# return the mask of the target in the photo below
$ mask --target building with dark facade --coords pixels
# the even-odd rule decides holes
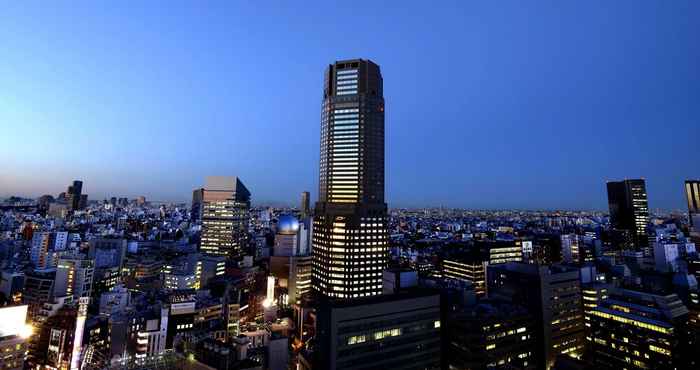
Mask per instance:
[[[649,223],[649,213],[645,180],[641,179],[627,179],[622,181],[613,181],[607,182],[607,188],[610,217],[610,221],[613,229],[626,232],[629,235],[637,250],[644,248],[648,246],[647,224]]]
[[[526,307],[534,319],[534,329],[536,341],[536,359],[540,369],[550,369],[554,364],[556,357],[561,354],[576,358],[582,357],[584,348],[584,319],[580,283],[580,271],[575,268],[556,265],[548,266],[520,263],[509,263],[500,265],[488,266],[487,279],[489,297],[512,302]]]
[[[688,311],[676,294],[662,296],[649,293],[619,289],[600,302],[591,312],[591,331],[593,358],[596,368],[607,369],[638,368],[670,369],[685,368],[685,360],[682,356],[681,325],[685,325],[688,315]]]
[[[310,193],[306,191],[305,191],[301,193],[300,215],[300,217],[302,220],[311,215],[310,204]]]
[[[315,207],[313,227],[313,265],[312,284],[315,291],[323,296],[338,298],[358,298],[382,294],[382,270],[386,267],[388,256],[387,206],[384,200],[384,115],[383,82],[379,66],[370,60],[355,59],[335,62],[325,72],[322,112],[319,187],[319,200]]]
[[[700,219],[700,180],[685,180],[685,192],[688,205],[689,217],[690,225],[695,228],[699,227]]]
[[[433,291],[413,290],[401,293],[350,300],[324,300],[318,305],[316,331],[316,347],[313,353],[313,369],[339,370],[348,369],[439,369],[441,365],[441,311],[440,294]]]
[[[489,301],[484,301],[476,305],[451,315],[444,330],[447,330],[449,339],[449,349],[445,355],[450,369],[538,369],[534,351],[535,345],[534,324],[532,318],[527,309],[521,306],[501,302]]]
[[[74,211],[80,209],[82,193],[82,185],[83,185],[82,181],[76,180],[67,188],[66,194],[66,201],[68,205],[69,210]]]
[[[448,278],[472,282],[476,295],[480,297],[486,295],[486,270],[488,265],[488,261],[482,253],[474,252],[470,253],[463,253],[444,258],[442,262],[443,277]]]
[[[240,256],[247,243],[248,235],[250,200],[251,194],[242,182],[237,177],[225,177],[213,176],[207,178],[206,187],[194,190],[192,204],[192,218],[201,220],[202,229],[199,248],[202,253],[236,258]]]

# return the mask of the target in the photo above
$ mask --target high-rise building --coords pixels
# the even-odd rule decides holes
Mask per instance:
[[[591,336],[594,353],[593,359],[597,368],[609,369],[636,368],[647,368],[662,369],[685,368],[682,354],[681,331],[688,317],[688,310],[676,294],[661,295],[621,289],[612,293],[590,312]]]
[[[627,179],[622,181],[613,181],[607,182],[607,190],[611,224],[614,229],[628,232],[632,238],[637,250],[648,246],[647,225],[649,222],[649,213],[646,188],[644,179]]]
[[[230,258],[235,258],[240,256],[247,241],[248,235],[250,199],[251,194],[242,182],[237,177],[223,177],[216,176],[207,178],[205,188],[197,189],[193,192],[192,218],[201,220],[202,229],[201,233],[200,252],[208,254],[226,256]]]
[[[580,273],[578,269],[559,265],[545,266],[521,263],[508,263],[491,266],[487,269],[488,298],[507,300],[527,307],[535,320],[534,324],[537,346],[535,350],[539,368],[550,369],[554,364],[556,357],[561,354],[576,358],[582,357],[584,348],[584,318],[582,304],[580,282]]]
[[[445,327],[449,340],[447,345],[449,349],[446,354],[449,369],[537,369],[537,364],[535,360],[535,329],[531,314],[524,307],[503,302],[485,300],[472,307],[449,314],[448,323]]]
[[[305,191],[301,193],[301,202],[300,213],[300,217],[302,220],[310,216],[310,193],[306,191]]]
[[[685,180],[685,190],[688,206],[689,216],[689,220],[692,227],[696,228],[700,226],[700,180]]]
[[[71,211],[80,210],[80,204],[82,192],[82,185],[83,185],[82,181],[76,180],[68,187],[66,194],[66,200],[68,207]]]
[[[324,301],[318,306],[316,329],[316,345],[313,352],[313,369],[325,369],[329,370],[342,369],[377,368],[392,369],[439,369],[441,362],[441,301],[439,292],[413,290],[404,292],[360,299]]]
[[[313,266],[312,283],[314,290],[324,296],[347,299],[382,294],[382,270],[386,267],[388,256],[387,206],[384,202],[384,113],[383,84],[379,66],[370,60],[355,59],[336,62],[328,67],[325,73],[324,96],[322,111],[319,190],[319,199],[315,207],[313,227]]]

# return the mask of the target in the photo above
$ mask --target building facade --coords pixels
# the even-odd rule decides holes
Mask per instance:
[[[611,294],[591,310],[591,335],[594,354],[593,358],[596,368],[609,369],[634,368],[645,368],[664,369],[683,368],[685,359],[681,358],[680,325],[684,324],[689,311],[675,294],[664,296],[622,289]]]
[[[322,111],[319,189],[319,200],[316,204],[313,225],[313,269],[312,278],[314,291],[323,296],[346,299],[378,295],[382,290],[382,271],[387,264],[388,252],[387,206],[384,202],[384,116],[383,81],[378,65],[368,60],[356,59],[336,62],[326,69]]]
[[[627,179],[622,181],[613,181],[607,182],[607,190],[611,224],[614,229],[628,232],[637,250],[648,246],[647,224],[649,223],[649,213],[645,180],[643,179]]]
[[[247,244],[248,236],[250,200],[251,194],[242,182],[237,177],[216,177],[207,177],[206,187],[194,190],[193,194],[192,209],[193,218],[201,220],[201,231],[200,252],[207,254],[226,256],[230,258],[239,258]]]
[[[700,227],[700,180],[685,180],[685,191],[688,207],[690,225],[694,228]]]
[[[547,266],[519,263],[509,263],[489,267],[487,273],[489,298],[508,300],[526,307],[534,318],[536,345],[536,358],[540,368],[551,369],[558,354],[580,359],[583,355],[584,347],[584,318],[580,282],[580,273],[579,269],[557,265]]]
[[[441,306],[439,293],[414,291],[403,293],[363,298],[365,299],[327,301],[319,304],[316,339],[317,346],[313,355],[314,363],[313,368],[330,370],[376,368],[395,369],[439,369],[441,362]]]

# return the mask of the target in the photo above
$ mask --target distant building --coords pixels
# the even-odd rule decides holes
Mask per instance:
[[[250,200],[250,192],[237,177],[207,177],[207,183],[205,188],[198,189],[193,192],[192,210],[194,218],[201,220],[202,229],[201,234],[200,249],[202,253],[225,256],[231,258],[239,258],[247,244],[248,236]]]
[[[700,180],[685,180],[685,190],[688,207],[690,225],[694,228],[700,227]]]
[[[146,197],[144,196],[138,196],[136,199],[136,203],[138,206],[142,206],[146,204]]]
[[[83,182],[76,179],[68,188],[66,192],[66,201],[68,205],[69,210],[72,211],[80,210],[82,191]]]
[[[302,219],[302,220],[306,218],[311,216],[310,205],[310,193],[306,191],[305,191],[301,193],[300,218]]]
[[[607,190],[611,224],[614,229],[625,231],[630,234],[637,250],[642,249],[648,246],[647,224],[649,223],[649,213],[645,180],[641,179],[629,179],[621,181],[611,181],[607,183]]]
[[[353,368],[369,364],[377,368],[394,369],[404,368],[427,369],[439,368],[441,363],[441,306],[439,293],[414,291],[411,292],[341,301],[326,301],[319,304],[317,313],[316,346],[313,352],[313,368],[331,370]]]
[[[562,258],[563,262],[570,264],[576,264],[582,262],[582,239],[579,235],[573,234],[562,234],[561,237],[562,254]]]

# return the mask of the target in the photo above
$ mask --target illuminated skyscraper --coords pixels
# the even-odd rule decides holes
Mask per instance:
[[[685,189],[688,206],[690,224],[695,228],[700,228],[700,180],[685,180]]]
[[[638,250],[648,246],[648,238],[646,229],[649,221],[649,213],[645,180],[641,179],[630,179],[621,181],[607,183],[607,189],[611,223],[614,229],[626,231],[630,233]]]
[[[382,271],[386,265],[388,255],[387,206],[384,202],[384,112],[383,83],[379,66],[369,60],[355,59],[335,62],[325,71],[324,96],[322,111],[319,189],[319,200],[316,204],[313,226],[313,266],[312,283],[314,290],[324,296],[339,298],[352,298],[376,295],[382,293]]]
[[[225,256],[232,258],[239,257],[247,241],[249,220],[250,192],[237,177],[215,177],[207,177],[206,187],[193,191],[192,218],[201,220],[202,227],[200,249],[202,253]]]

